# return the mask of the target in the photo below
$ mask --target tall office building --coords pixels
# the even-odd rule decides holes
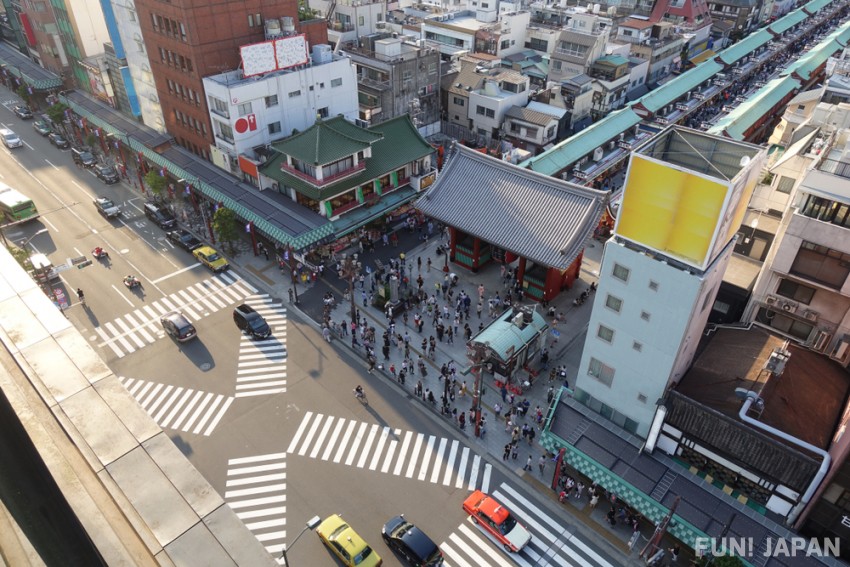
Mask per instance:
[[[631,156],[614,234],[605,247],[598,286],[578,374],[575,398],[638,436],[646,437],[656,411],[656,404],[669,386],[683,375],[691,363],[733,249],[735,234],[740,226],[765,158],[760,147],[673,126],[634,151]]]
[[[304,33],[310,45],[328,43],[326,22],[320,19],[307,22],[298,22],[298,0],[233,0],[226,2],[206,0],[136,0],[135,5],[153,75],[166,129],[184,147],[196,154],[209,159],[214,136],[209,119],[208,105],[204,95],[202,78],[238,68],[240,64],[240,47],[265,40],[266,21],[275,21],[274,29],[283,28],[294,33]]]

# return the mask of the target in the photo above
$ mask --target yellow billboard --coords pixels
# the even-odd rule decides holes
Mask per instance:
[[[635,153],[631,160],[615,230],[618,235],[702,269],[708,264],[713,241],[723,214],[723,210],[729,188],[728,184],[648,159]]]

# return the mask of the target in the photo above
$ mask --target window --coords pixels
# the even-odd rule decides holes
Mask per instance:
[[[256,13],[254,17],[256,25],[259,26],[261,26],[263,22],[262,23],[262,18],[260,13]]]
[[[268,108],[273,107],[278,105],[278,96],[276,95],[273,95],[265,97],[265,104],[266,108]]]
[[[224,117],[229,119],[229,114],[228,107],[226,102],[213,96],[208,97],[209,102],[209,106],[211,111]]]
[[[248,14],[248,23],[249,27],[254,27],[254,18],[252,14]]]
[[[836,289],[841,289],[850,271],[850,254],[842,253],[824,246],[809,242],[803,241],[798,251],[795,259],[790,269],[790,273],[797,275]]]
[[[612,385],[615,370],[600,361],[591,357],[588,369],[588,375],[592,376],[605,385],[609,387]]]
[[[228,142],[233,143],[233,132],[232,128],[228,125],[215,120],[214,119],[213,123],[215,127],[216,136]]]
[[[246,103],[238,104],[238,116],[245,116],[252,113],[252,105],[251,101]]]
[[[792,178],[784,176],[780,176],[780,178],[777,184],[776,189],[777,192],[785,194],[790,194],[796,181]]]
[[[331,87],[334,88],[342,86],[343,80],[342,82],[342,78],[335,78],[331,80]]]
[[[365,22],[364,16],[359,16],[358,19],[358,26],[364,26]]]
[[[619,264],[615,263],[614,267],[612,271],[612,275],[623,282],[628,282],[630,271],[629,269]]]
[[[637,398],[638,401],[644,404],[647,402],[647,397],[646,395],[642,393],[638,393]]]
[[[810,195],[809,195],[800,211],[801,214],[824,222],[828,222],[846,228],[850,228],[850,205],[844,203]]]
[[[641,314],[641,319],[643,319],[645,321],[650,321],[651,316],[650,315],[648,312],[644,311],[642,311]]]
[[[650,279],[649,286],[650,290],[654,291],[658,291],[659,285],[659,283],[655,281],[651,280]]]
[[[294,98],[302,96],[301,95],[301,91],[299,90],[295,90],[297,91],[292,91],[288,93],[288,98]]]
[[[611,329],[603,325],[599,325],[597,332],[597,337],[610,344],[613,340],[614,333],[613,329]]]
[[[402,74],[402,78],[403,82],[410,82],[412,79],[412,72],[409,70],[404,70]]]
[[[776,293],[782,296],[807,305],[810,304],[816,291],[815,288],[801,284],[788,279],[783,278],[778,287]]]
[[[318,109],[317,113],[320,118],[325,119],[329,116],[329,109],[328,107],[325,107]]]
[[[274,122],[269,124],[268,127],[268,131],[270,135],[276,134],[281,132],[281,125],[279,121],[278,122]]]
[[[186,29],[183,23],[180,23],[179,26],[181,40],[185,42],[187,41],[187,38]]]
[[[632,347],[635,351],[640,352],[642,351],[642,343],[641,343],[637,341],[633,341],[633,343]]]
[[[605,305],[609,308],[618,313],[621,312],[622,300],[609,294],[606,297],[606,301]]]
[[[465,99],[461,97],[453,97],[453,103],[456,105],[460,106],[464,106],[465,104]]]
[[[479,115],[484,115],[486,110],[484,106],[478,105],[476,109],[476,113]]]
[[[127,12],[129,21],[131,21],[135,22],[137,19],[136,13],[134,10],[128,9]]]

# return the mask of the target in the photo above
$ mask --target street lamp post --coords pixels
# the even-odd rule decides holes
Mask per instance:
[[[298,297],[297,284],[297,280],[296,261],[294,257],[294,251],[292,246],[290,245],[287,251],[290,272],[291,274],[292,288],[294,292],[294,301],[297,305],[299,301]]]
[[[42,228],[36,232],[20,244],[20,248],[25,248],[27,244],[37,236],[48,232],[48,228]]]
[[[481,436],[481,406],[482,374],[482,368],[486,363],[486,351],[489,346],[478,343],[473,343],[469,346],[473,353],[471,371],[474,376],[472,409],[474,410],[474,430],[476,438]]]
[[[284,562],[284,567],[289,567],[287,553],[288,548],[294,547],[295,544],[302,535],[308,530],[314,530],[321,522],[320,516],[315,516],[309,520],[290,546],[287,546],[284,542],[281,556]]]
[[[356,321],[356,301],[354,297],[354,281],[359,274],[363,264],[358,259],[358,254],[349,255],[345,255],[343,259],[342,274],[349,284],[349,295],[351,303],[351,312],[350,314],[352,322]]]

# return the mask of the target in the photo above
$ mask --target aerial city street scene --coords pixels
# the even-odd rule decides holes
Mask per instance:
[[[0,10],[0,329],[0,559],[10,567],[34,565],[554,567],[838,567],[850,563],[850,205],[850,0],[623,0],[595,4],[566,0],[228,0],[1,1]]]

